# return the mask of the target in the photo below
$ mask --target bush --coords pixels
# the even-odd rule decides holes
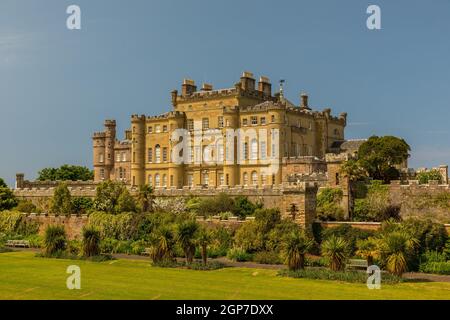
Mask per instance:
[[[67,243],[67,251],[69,255],[74,256],[79,256],[81,252],[82,249],[82,245],[80,241],[78,240],[68,240]]]
[[[37,207],[30,201],[28,200],[19,200],[17,207],[14,209],[19,212],[30,213],[38,213]]]
[[[419,270],[420,272],[436,274],[450,275],[450,262],[429,262],[420,265],[420,269]]]
[[[317,196],[317,206],[316,210],[318,219],[322,221],[329,221],[344,220],[344,211],[341,205],[343,194],[342,189],[338,188],[325,188],[321,190]]]
[[[8,236],[16,235],[20,235],[25,236],[32,235],[37,233],[39,229],[39,225],[37,222],[28,220],[22,213],[15,211],[4,211],[0,213],[0,232]]]
[[[304,278],[318,280],[328,280],[341,281],[353,283],[366,283],[368,278],[368,274],[364,272],[358,271],[332,271],[328,269],[308,268],[294,271],[286,270],[279,270],[278,275],[287,277],[298,278]],[[381,276],[383,284],[392,284],[399,283],[404,281],[404,279],[400,277],[385,273],[384,272]]]
[[[242,219],[248,216],[251,216],[255,211],[257,209],[263,207],[259,204],[255,204],[248,199],[247,197],[243,196],[239,196],[235,198],[235,206],[233,210],[234,215]]]
[[[7,210],[9,210],[17,206],[18,202],[12,191],[12,190],[7,187],[1,187],[0,185],[0,211]]]
[[[446,230],[444,224],[435,223],[430,220],[408,219],[401,223],[400,227],[406,230],[410,235],[419,240],[420,244],[419,249],[419,253],[423,253],[427,251],[437,251],[441,252],[444,248],[448,238]]]
[[[253,255],[253,261],[257,263],[264,264],[282,264],[282,260],[277,252],[271,251],[265,251],[261,252],[258,252]]]
[[[72,199],[72,208],[74,213],[79,214],[85,214],[92,210],[93,206],[93,201],[91,198],[85,197],[75,197],[73,198]]]
[[[89,217],[89,225],[96,227],[100,232],[102,238],[114,238],[120,240],[127,240],[132,239],[136,237],[138,228],[135,221],[139,218],[134,215],[130,213],[124,213],[113,215],[108,213],[100,212],[93,212]]]
[[[234,261],[242,262],[247,261],[251,261],[252,259],[252,254],[248,253],[244,250],[240,248],[236,248],[236,247],[230,249],[227,254],[227,258]]]
[[[55,189],[54,194],[52,199],[51,210],[53,213],[58,214],[62,214],[67,215],[71,214],[73,209],[72,207],[72,203],[71,194],[66,183],[60,183]]]
[[[82,232],[83,234],[83,238],[82,249],[83,256],[88,257],[95,256],[100,254],[100,231],[94,227],[90,226],[85,226],[87,227],[84,227]]]
[[[363,240],[368,238],[373,235],[375,235],[373,231],[358,229],[346,224],[343,224],[337,227],[328,228],[324,228],[321,234],[321,238],[323,241],[328,239],[333,236],[340,237],[344,238],[347,241],[350,255],[354,254],[356,250],[356,244],[357,240]]]
[[[49,225],[45,231],[43,243],[45,250],[46,257],[57,256],[66,250],[67,240],[66,234],[65,230],[63,226],[55,225]]]
[[[439,170],[433,169],[425,172],[421,172],[417,174],[417,179],[419,182],[419,184],[428,184],[430,180],[437,180],[440,184],[442,181],[442,176]]]

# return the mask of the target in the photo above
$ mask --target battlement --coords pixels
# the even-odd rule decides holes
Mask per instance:
[[[116,125],[116,120],[112,119],[107,119],[106,121],[105,119],[104,126],[107,127],[115,127]]]
[[[100,138],[105,138],[106,136],[105,132],[94,132],[93,134],[93,138],[95,139]]]
[[[145,121],[146,117],[145,115],[140,115],[134,114],[132,115],[131,116],[131,121],[134,122],[140,122]]]

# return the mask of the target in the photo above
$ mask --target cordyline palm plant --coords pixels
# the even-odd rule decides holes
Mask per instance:
[[[173,259],[173,252],[174,238],[173,233],[171,229],[167,227],[162,227],[156,231],[153,235],[151,241],[152,245],[151,246],[150,257],[153,262],[169,261]]]
[[[96,228],[92,226],[87,226],[83,228],[83,239],[82,248],[83,254],[85,257],[89,257],[96,256],[100,254],[100,242],[101,238],[100,235],[100,231]]]
[[[335,235],[331,235],[327,240],[323,241],[321,248],[323,255],[329,259],[330,263],[330,270],[336,271],[343,270],[345,266],[345,262],[347,258],[348,254],[348,242],[341,237],[336,237]]]
[[[207,248],[209,244],[210,244],[212,240],[212,236],[210,231],[209,231],[205,228],[203,228],[199,231],[196,242],[200,246],[202,259],[203,264],[206,265],[207,263]]]
[[[391,273],[395,275],[400,276],[408,270],[408,261],[411,256],[414,252],[414,250],[418,245],[418,240],[414,238],[405,231],[394,231],[383,235],[380,241],[381,256],[382,256],[384,260],[386,265],[386,269]]]
[[[290,271],[291,270],[298,270],[304,268],[305,260],[305,254],[309,252],[313,245],[313,240],[307,236],[303,230],[296,230],[287,235],[284,240],[283,247],[283,253],[285,257],[285,261]]]
[[[185,253],[186,261],[188,264],[192,263],[195,252],[195,242],[196,234],[198,230],[199,226],[197,222],[192,220],[188,220],[180,223],[177,227],[177,234],[176,239],[179,244]]]
[[[366,259],[368,263],[369,266],[374,264],[374,259],[375,259],[379,258],[380,254],[380,243],[379,239],[373,238],[371,237],[367,239],[361,239],[357,241],[357,248],[356,255],[360,256]]]
[[[153,188],[149,185],[141,185],[139,188],[138,197],[138,201],[142,212],[148,212],[152,211],[153,207]]]
[[[51,256],[66,249],[67,239],[65,230],[63,226],[57,225],[50,225],[45,229],[44,242],[45,253],[47,256]]]

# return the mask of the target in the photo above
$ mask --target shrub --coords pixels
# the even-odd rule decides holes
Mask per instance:
[[[139,218],[132,214],[128,213],[123,213],[115,215],[110,214],[102,212],[93,212],[89,217],[89,225],[96,227],[100,232],[102,238],[114,238],[120,240],[124,240],[133,239],[137,233],[137,229],[136,225],[134,221]]]
[[[81,253],[82,247],[82,245],[80,241],[78,240],[68,240],[67,243],[67,251],[69,255],[73,256],[77,256]]]
[[[264,264],[282,264],[282,260],[277,252],[271,251],[261,251],[263,252],[258,252],[253,255],[253,261],[257,263]]]
[[[0,185],[0,211],[6,210],[10,210],[16,206],[18,202],[12,191],[12,190],[7,187],[1,187]]]
[[[283,244],[283,254],[285,258],[285,262],[290,270],[303,269],[305,264],[305,256],[310,250],[313,244],[313,240],[306,236],[305,232],[297,230],[285,236]]]
[[[440,184],[442,181],[442,176],[439,170],[433,169],[425,172],[421,172],[417,174],[417,179],[419,182],[419,184],[428,184],[430,180],[437,180]]]
[[[247,197],[243,196],[239,196],[235,198],[235,206],[233,210],[234,215],[237,216],[242,219],[253,214],[255,210],[262,207],[261,205],[255,204],[248,199]]]
[[[65,251],[67,243],[67,239],[65,230],[63,226],[57,225],[50,225],[46,228],[43,243],[45,250],[45,256],[52,256],[57,255]]]
[[[398,231],[394,231],[383,235],[380,241],[381,257],[386,268],[392,274],[400,276],[405,272],[406,272],[411,264],[411,258],[414,254],[414,250],[418,243],[418,241],[406,232]]]
[[[72,207],[72,203],[71,194],[66,183],[60,183],[55,189],[54,194],[52,199],[51,210],[53,213],[66,215],[71,214],[73,209]]]
[[[419,241],[419,253],[423,253],[427,251],[441,251],[444,249],[446,242],[448,238],[446,230],[444,224],[435,223],[430,220],[411,219],[407,219],[399,226]]]
[[[9,236],[14,235],[19,235],[26,236],[38,233],[39,228],[39,224],[37,222],[28,220],[22,213],[14,211],[4,211],[0,213],[0,232],[5,234]]]
[[[344,212],[341,206],[342,196],[343,198],[343,193],[342,189],[338,188],[323,188],[317,196],[317,206],[316,210],[318,219],[322,221],[328,221],[343,220],[344,216]]]
[[[27,200],[19,200],[17,207],[14,209],[19,212],[30,213],[36,213],[38,212],[37,208],[31,201]]]
[[[322,242],[321,250],[324,257],[328,258],[329,262],[330,262],[329,266],[331,270],[336,271],[342,270],[345,266],[345,262],[347,258],[349,250],[348,246],[348,242],[341,237],[337,237],[333,235],[326,240]]]
[[[94,209],[100,211],[111,213],[120,213],[122,208],[118,206],[119,202],[119,198],[122,194],[127,192],[126,186],[122,183],[108,180],[103,182],[98,185],[96,191],[96,196],[93,205]],[[120,205],[125,205],[125,201],[130,199],[122,199],[122,204]],[[126,198],[125,194],[122,198]]]
[[[296,270],[295,271],[289,270],[280,270],[277,275],[295,278],[304,278],[318,280],[328,280],[341,281],[353,283],[366,283],[368,278],[368,274],[364,272],[358,271],[332,271],[328,269],[310,268]],[[399,283],[405,281],[403,278],[389,274],[383,273],[382,276],[382,284],[392,284]]]
[[[100,231],[94,227],[90,226],[86,226],[83,230],[83,239],[82,248],[83,256],[88,257],[95,256],[100,254]]]
[[[234,261],[242,262],[247,261],[251,261],[252,259],[252,254],[248,253],[244,250],[240,248],[235,247],[230,249],[227,254],[227,258]]]
[[[91,198],[85,197],[75,197],[73,198],[72,199],[72,204],[73,212],[77,214],[85,214],[89,212],[93,207],[93,201]]]
[[[363,240],[368,238],[373,235],[375,235],[373,231],[358,229],[346,224],[342,224],[337,227],[328,228],[324,228],[320,237],[324,240],[326,240],[332,236],[341,237],[345,239],[348,243],[349,255],[353,255],[356,249],[356,244],[358,240]]]
[[[164,261],[173,261],[174,252],[175,238],[173,232],[168,226],[164,226],[157,229],[155,233],[152,234],[151,241],[151,247],[150,257],[154,263],[158,263]]]

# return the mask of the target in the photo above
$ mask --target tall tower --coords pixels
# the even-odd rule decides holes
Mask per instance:
[[[104,162],[105,156],[105,132],[95,132],[92,137],[93,145],[93,155],[94,177],[94,181],[101,181],[105,179],[105,160]]]
[[[146,119],[145,115],[132,115],[131,120],[132,130],[131,134],[132,138],[131,157],[131,182],[132,186],[139,186],[145,184],[145,137]]]
[[[110,180],[112,172],[113,174],[115,160],[114,147],[116,139],[116,120],[105,120],[105,125],[104,123],[105,129],[105,179]]]

